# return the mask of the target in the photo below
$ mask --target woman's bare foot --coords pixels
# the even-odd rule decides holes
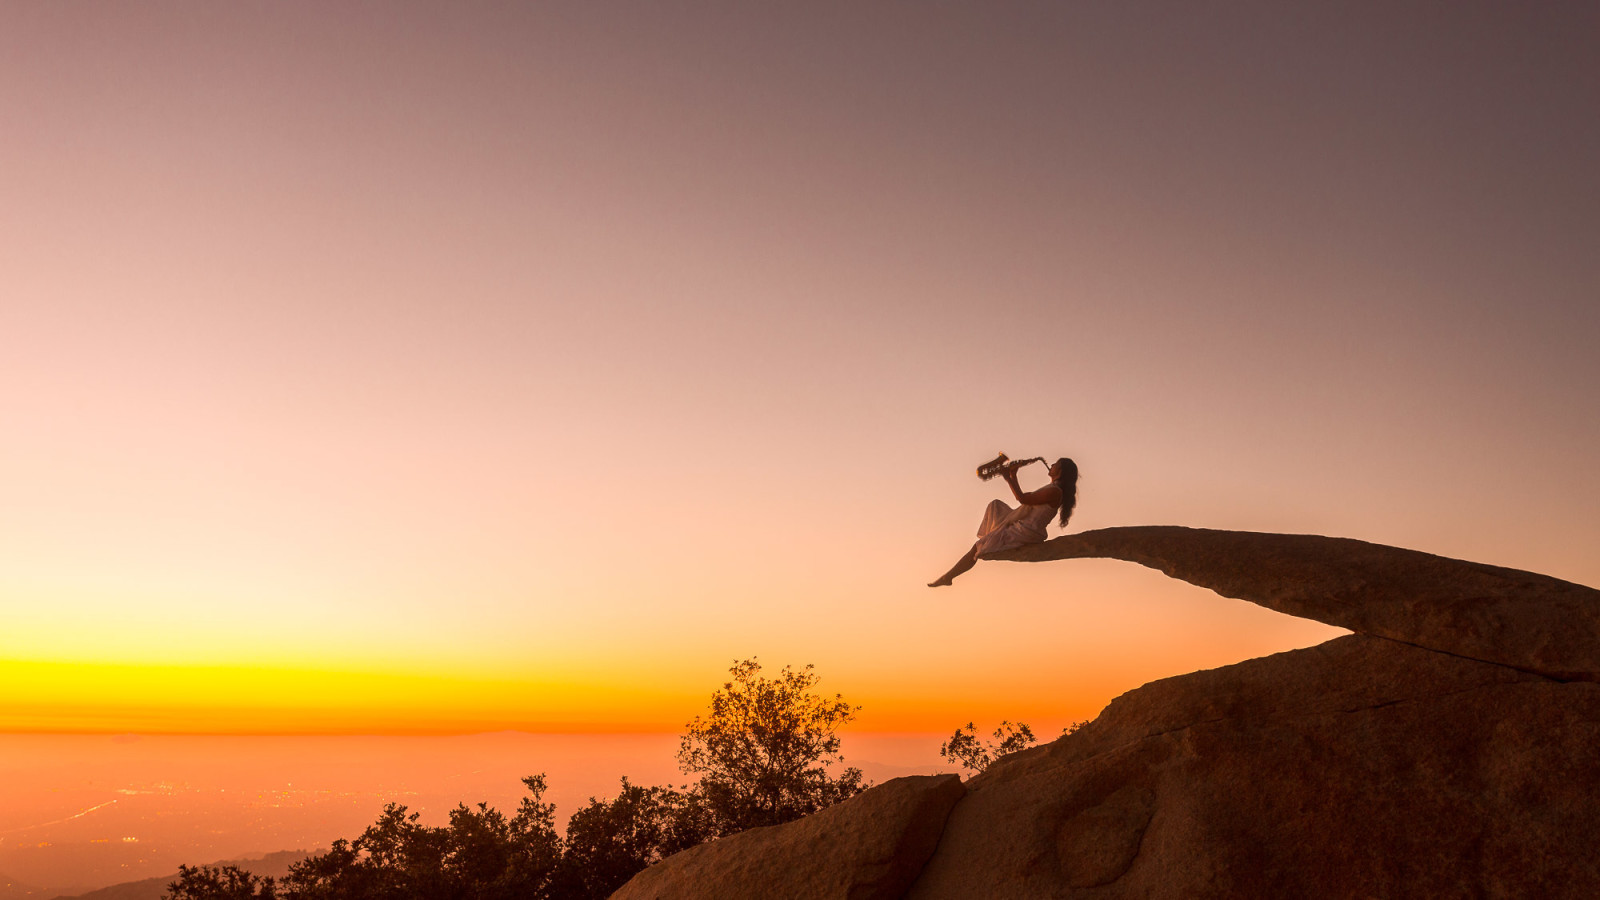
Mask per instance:
[[[972,568],[975,564],[976,545],[973,546],[950,570],[934,582],[928,583],[928,587],[951,586],[955,577],[959,576]]]

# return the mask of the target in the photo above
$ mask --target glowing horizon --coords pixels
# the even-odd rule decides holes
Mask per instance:
[[[8,686],[8,703],[0,712],[0,731],[56,733],[281,734],[463,734],[507,730],[541,733],[679,732],[686,721],[703,712],[710,694],[725,680],[727,664],[656,656],[631,669],[559,664],[463,672],[463,666],[423,666],[396,659],[386,666],[312,668],[282,660],[245,665],[208,662],[0,660],[0,677]],[[1007,666],[1005,637],[956,659],[933,647],[930,656],[946,662],[933,672],[896,673],[856,640],[838,642],[817,666],[823,693],[838,693],[863,708],[851,729],[878,732],[940,732],[966,721],[1026,720],[1047,731],[1091,717],[1113,697],[1151,680],[1318,642],[1345,632],[1224,598],[1128,564],[1084,560],[1049,564],[1081,568],[1079,586],[1129,596],[1163,618],[1160,627],[1099,618],[1099,629],[1061,641],[1056,659],[1009,660],[1010,673],[975,678],[971,667]],[[761,657],[766,674],[805,662]],[[1068,606],[1052,614],[1058,624],[1078,617]],[[1128,654],[1127,644],[1140,644],[1146,653]]]

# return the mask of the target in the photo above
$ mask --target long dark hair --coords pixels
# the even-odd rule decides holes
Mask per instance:
[[[1056,465],[1062,469],[1062,474],[1055,483],[1061,491],[1062,499],[1060,508],[1059,525],[1065,527],[1075,506],[1077,498],[1077,483],[1079,476],[1077,464],[1071,458],[1061,458],[1056,461]]]

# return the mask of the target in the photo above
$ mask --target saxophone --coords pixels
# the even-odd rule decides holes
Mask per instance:
[[[977,467],[976,474],[981,480],[989,480],[1009,470],[1013,472],[1028,464],[1045,461],[1043,457],[1039,457],[1023,460],[1011,461],[1005,453],[1001,452],[993,459]]]

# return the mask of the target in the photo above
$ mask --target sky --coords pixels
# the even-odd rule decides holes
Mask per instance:
[[[0,6],[0,341],[0,732],[290,733],[671,732],[700,711],[735,659],[817,668],[823,687],[863,706],[854,728],[907,732],[1023,718],[1048,732],[1150,680],[1316,643],[1340,633],[1109,561],[981,564],[949,590],[924,587],[966,549],[986,503],[1004,489],[970,474],[992,455],[1074,457],[1083,473],[1070,530],[1154,524],[1346,536],[1600,584],[1600,353],[1600,10],[1591,4],[1404,3],[534,4],[530,3],[80,3]]]

